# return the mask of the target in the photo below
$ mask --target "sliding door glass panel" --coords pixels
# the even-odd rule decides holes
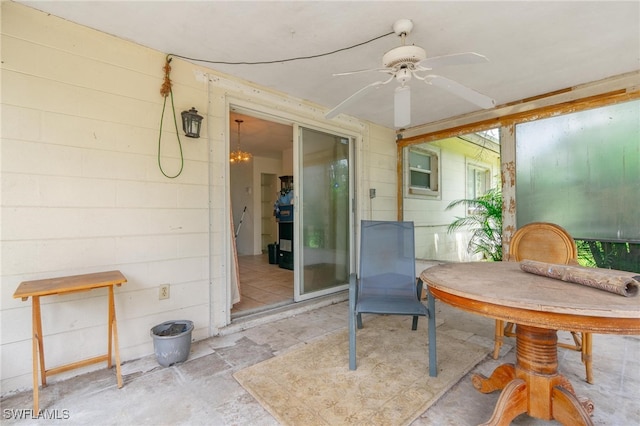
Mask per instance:
[[[301,177],[301,186],[299,197],[300,222],[298,228],[301,232],[298,243],[302,250],[298,263],[302,268],[302,274],[299,274],[298,297],[303,298],[329,293],[342,289],[348,282],[350,266],[351,229],[350,200],[350,142],[349,138],[300,127],[299,169]]]

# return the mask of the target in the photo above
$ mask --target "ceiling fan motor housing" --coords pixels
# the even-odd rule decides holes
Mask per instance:
[[[410,68],[413,68],[415,64],[425,59],[426,59],[426,51],[421,47],[412,45],[410,46],[405,45],[389,50],[383,57],[383,66],[389,68],[401,67],[402,65],[406,65]]]

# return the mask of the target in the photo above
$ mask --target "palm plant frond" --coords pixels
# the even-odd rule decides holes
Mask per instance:
[[[471,213],[464,217],[457,217],[453,222],[448,225],[447,232],[451,233],[459,229],[464,228],[468,229],[472,232],[472,236],[469,242],[467,250],[471,253],[478,254],[482,254],[484,258],[496,261],[502,260],[502,243],[501,239],[502,231],[502,193],[500,188],[492,188],[484,194],[474,199],[462,199],[453,201],[447,206],[447,210],[463,205],[470,209]]]

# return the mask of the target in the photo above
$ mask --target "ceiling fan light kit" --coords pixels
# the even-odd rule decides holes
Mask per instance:
[[[411,121],[410,97],[411,95],[409,88],[409,86],[400,86],[395,89],[394,100],[395,105],[394,112],[394,122],[397,127],[405,127],[409,125]]]
[[[409,83],[414,77],[426,83],[443,89],[484,109],[495,107],[495,100],[457,82],[441,76],[428,73],[432,70],[440,67],[488,62],[486,57],[474,52],[468,52],[427,58],[426,50],[416,45],[405,45],[406,36],[413,30],[413,22],[408,19],[400,19],[394,23],[393,30],[401,39],[402,45],[392,49],[385,53],[382,58],[383,68],[356,71],[334,74],[334,76],[376,71],[390,74],[390,78],[369,84],[356,92],[325,114],[325,118],[333,118],[349,106],[372,90],[388,83],[395,79],[400,85],[394,92],[394,127],[399,128],[404,128],[410,125],[410,104],[411,100]]]

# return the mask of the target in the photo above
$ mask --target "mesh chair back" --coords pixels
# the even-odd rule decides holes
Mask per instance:
[[[398,296],[403,297],[411,296],[416,297],[414,222],[376,221],[361,221],[361,241],[359,279],[361,296],[374,295]]]

